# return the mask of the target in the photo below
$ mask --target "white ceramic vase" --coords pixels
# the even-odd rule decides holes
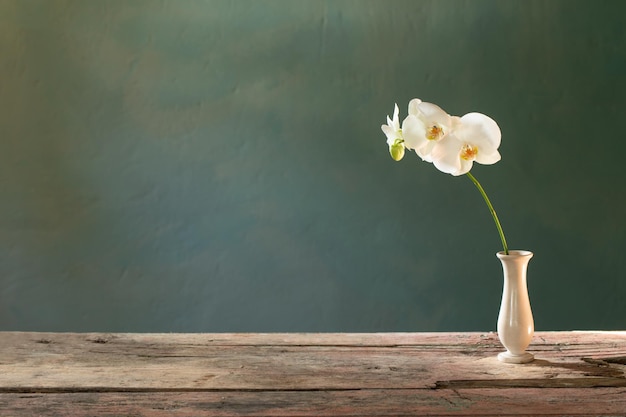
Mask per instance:
[[[527,288],[527,266],[533,255],[531,251],[515,250],[510,250],[508,256],[502,251],[496,254],[502,263],[504,278],[502,298],[497,325],[498,337],[507,351],[499,354],[498,359],[503,362],[520,364],[534,360],[534,356],[525,350],[530,343],[534,333],[534,323]]]

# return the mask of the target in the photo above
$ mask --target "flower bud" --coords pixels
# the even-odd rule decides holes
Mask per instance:
[[[399,161],[403,158],[405,153],[405,148],[404,146],[401,142],[397,141],[394,144],[389,147],[389,151],[391,156],[395,161]]]

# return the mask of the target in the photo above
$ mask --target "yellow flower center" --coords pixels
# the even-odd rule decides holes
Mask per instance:
[[[465,144],[461,150],[461,151],[460,155],[462,159],[470,161],[474,160],[478,152],[478,148],[474,146],[467,144]]]
[[[426,134],[426,138],[429,140],[436,140],[440,138],[443,134],[444,133],[442,128],[436,125],[434,125],[427,129]]]

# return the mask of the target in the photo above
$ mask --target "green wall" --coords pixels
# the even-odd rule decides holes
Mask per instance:
[[[494,330],[502,285],[498,235],[483,201],[468,179],[446,175],[411,155],[399,163],[390,160],[381,126],[397,101],[403,114],[413,96],[437,103],[453,115],[476,111],[492,116],[502,128],[501,163],[472,170],[492,197],[511,247],[535,252],[529,268],[529,288],[537,330],[626,329],[626,197],[625,193],[626,1],[471,1],[449,0],[417,1],[164,1],[0,0],[0,330],[107,331],[415,331]]]

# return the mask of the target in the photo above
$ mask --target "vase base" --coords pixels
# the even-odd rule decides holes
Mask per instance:
[[[526,352],[520,355],[516,355],[506,351],[498,354],[498,358],[501,362],[508,363],[519,364],[528,363],[534,360],[534,356],[530,353]]]

